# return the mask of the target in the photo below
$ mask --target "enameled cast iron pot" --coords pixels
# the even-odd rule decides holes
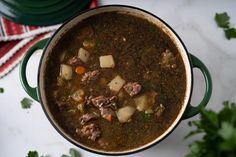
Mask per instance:
[[[128,6],[114,5],[104,6],[89,10],[85,12],[81,13],[62,25],[50,39],[45,39],[39,42],[30,48],[23,58],[20,67],[20,76],[22,85],[27,93],[34,99],[40,102],[45,113],[51,123],[54,127],[62,136],[75,145],[86,150],[96,153],[100,154],[109,155],[120,155],[129,154],[143,150],[159,142],[164,139],[167,135],[171,133],[178,124],[180,122],[184,119],[192,117],[199,113],[200,109],[206,106],[210,98],[212,90],[212,83],[210,75],[206,67],[199,59],[187,52],[187,50],[184,44],[174,30],[166,23],[158,17],[144,10],[137,8]],[[134,149],[122,151],[111,152],[94,149],[84,145],[74,140],[71,136],[64,132],[51,113],[48,106],[45,94],[45,68],[47,63],[48,57],[54,47],[57,43],[60,38],[69,30],[79,22],[89,17],[101,13],[110,12],[114,11],[140,17],[150,21],[155,24],[168,34],[169,36],[177,46],[178,49],[181,54],[185,66],[187,79],[186,77],[187,85],[186,92],[184,102],[178,116],[169,128],[160,136],[151,142],[149,143]],[[204,97],[197,107],[191,106],[190,102],[193,85],[193,68],[199,68],[203,75],[205,79],[205,84],[206,84]],[[40,62],[38,73],[37,87],[33,88],[28,84],[26,77],[26,66],[28,61],[30,57],[37,49],[44,49]]]

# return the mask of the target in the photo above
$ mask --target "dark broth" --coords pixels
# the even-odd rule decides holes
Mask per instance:
[[[166,131],[176,118],[183,104],[186,88],[186,74],[184,64],[180,54],[172,40],[159,28],[146,20],[137,17],[111,12],[93,16],[81,22],[68,32],[63,37],[56,46],[51,54],[50,59],[47,64],[46,73],[45,88],[49,107],[59,125],[70,135],[79,142],[87,146],[98,149],[109,151],[121,151],[136,148],[152,141]],[[85,96],[98,96],[102,95],[108,97],[114,95],[118,95],[117,107],[116,111],[124,106],[128,105],[136,107],[134,99],[150,91],[155,93],[154,102],[149,106],[149,110],[141,111],[136,110],[131,117],[128,122],[122,123],[115,116],[109,121],[100,116],[99,109],[92,105],[83,105],[83,113],[78,108],[78,102],[71,98],[71,95],[79,89],[83,89]],[[138,82],[142,87],[141,91],[136,95],[131,97],[123,88],[116,94],[108,90],[107,85],[117,74],[127,82]],[[84,67],[87,71],[99,70],[100,74],[98,78],[86,84],[81,84],[81,79],[84,74],[79,75],[75,73],[75,69],[78,65]],[[94,140],[88,139],[88,137],[76,132],[76,129],[80,129],[85,125],[91,124],[95,124],[101,132],[99,137]],[[76,64],[68,64],[68,60],[76,56],[81,47],[87,50],[90,55],[86,63],[80,62]],[[99,62],[99,57],[105,55],[112,55],[115,62],[115,68],[101,68]],[[60,64],[69,65],[73,70],[72,78],[68,80],[60,78]],[[82,125],[80,117],[85,114],[95,112],[99,117],[90,121]],[[89,47],[85,48],[83,43],[86,39],[91,42]],[[164,106],[164,110],[159,111],[160,105]],[[147,96],[149,100],[154,97]]]

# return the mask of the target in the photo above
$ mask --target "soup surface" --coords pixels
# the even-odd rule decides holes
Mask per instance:
[[[63,36],[53,50],[47,64],[46,72],[45,89],[50,110],[57,122],[64,130],[67,133],[80,143],[96,149],[108,151],[120,151],[132,149],[146,144],[155,139],[167,130],[176,118],[183,104],[186,88],[186,74],[184,64],[180,54],[171,39],[159,28],[155,25],[143,19],[129,15],[113,12],[93,16],[79,23]]]

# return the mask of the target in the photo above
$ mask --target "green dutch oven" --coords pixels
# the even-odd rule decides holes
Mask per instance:
[[[40,102],[45,113],[51,123],[59,133],[69,141],[75,145],[89,151],[100,154],[109,155],[123,155],[132,153],[140,151],[146,149],[159,142],[169,135],[182,120],[193,117],[200,112],[200,110],[206,106],[211,96],[212,90],[212,82],[211,77],[207,68],[198,58],[188,52],[184,44],[180,38],[172,28],[160,18],[144,10],[130,6],[114,5],[104,6],[89,10],[76,16],[67,22],[62,25],[50,39],[45,39],[32,46],[25,55],[20,65],[20,76],[22,85],[27,93],[35,100]],[[54,119],[55,119],[51,113],[48,106],[44,89],[46,88],[45,79],[45,69],[50,58],[48,57],[57,43],[58,40],[71,29],[75,25],[81,21],[94,15],[102,13],[110,12],[112,11],[116,11],[144,18],[155,23],[159,27],[166,32],[176,45],[183,59],[186,71],[186,83],[187,87],[186,88],[185,98],[183,102],[182,107],[177,117],[170,127],[160,136],[154,140],[144,145],[134,149],[122,151],[105,151],[92,148],[84,145],[75,140],[63,130],[60,126]],[[37,49],[44,49],[40,62],[38,73],[37,87],[32,87],[28,84],[26,76],[26,69],[27,63],[30,57]],[[190,103],[193,86],[193,68],[198,68],[202,73],[204,77],[205,81],[205,93],[203,98],[197,106],[192,106]]]

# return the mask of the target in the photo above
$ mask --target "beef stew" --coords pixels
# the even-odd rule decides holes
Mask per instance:
[[[53,50],[45,72],[45,88],[49,107],[57,122],[64,130],[67,133],[80,143],[93,148],[108,151],[120,151],[132,149],[144,145],[157,138],[168,129],[178,115],[183,103],[186,89],[186,72],[182,58],[176,46],[166,33],[164,32],[154,24],[142,18],[115,12],[111,12],[92,16],[79,23],[72,29],[64,35]]]

